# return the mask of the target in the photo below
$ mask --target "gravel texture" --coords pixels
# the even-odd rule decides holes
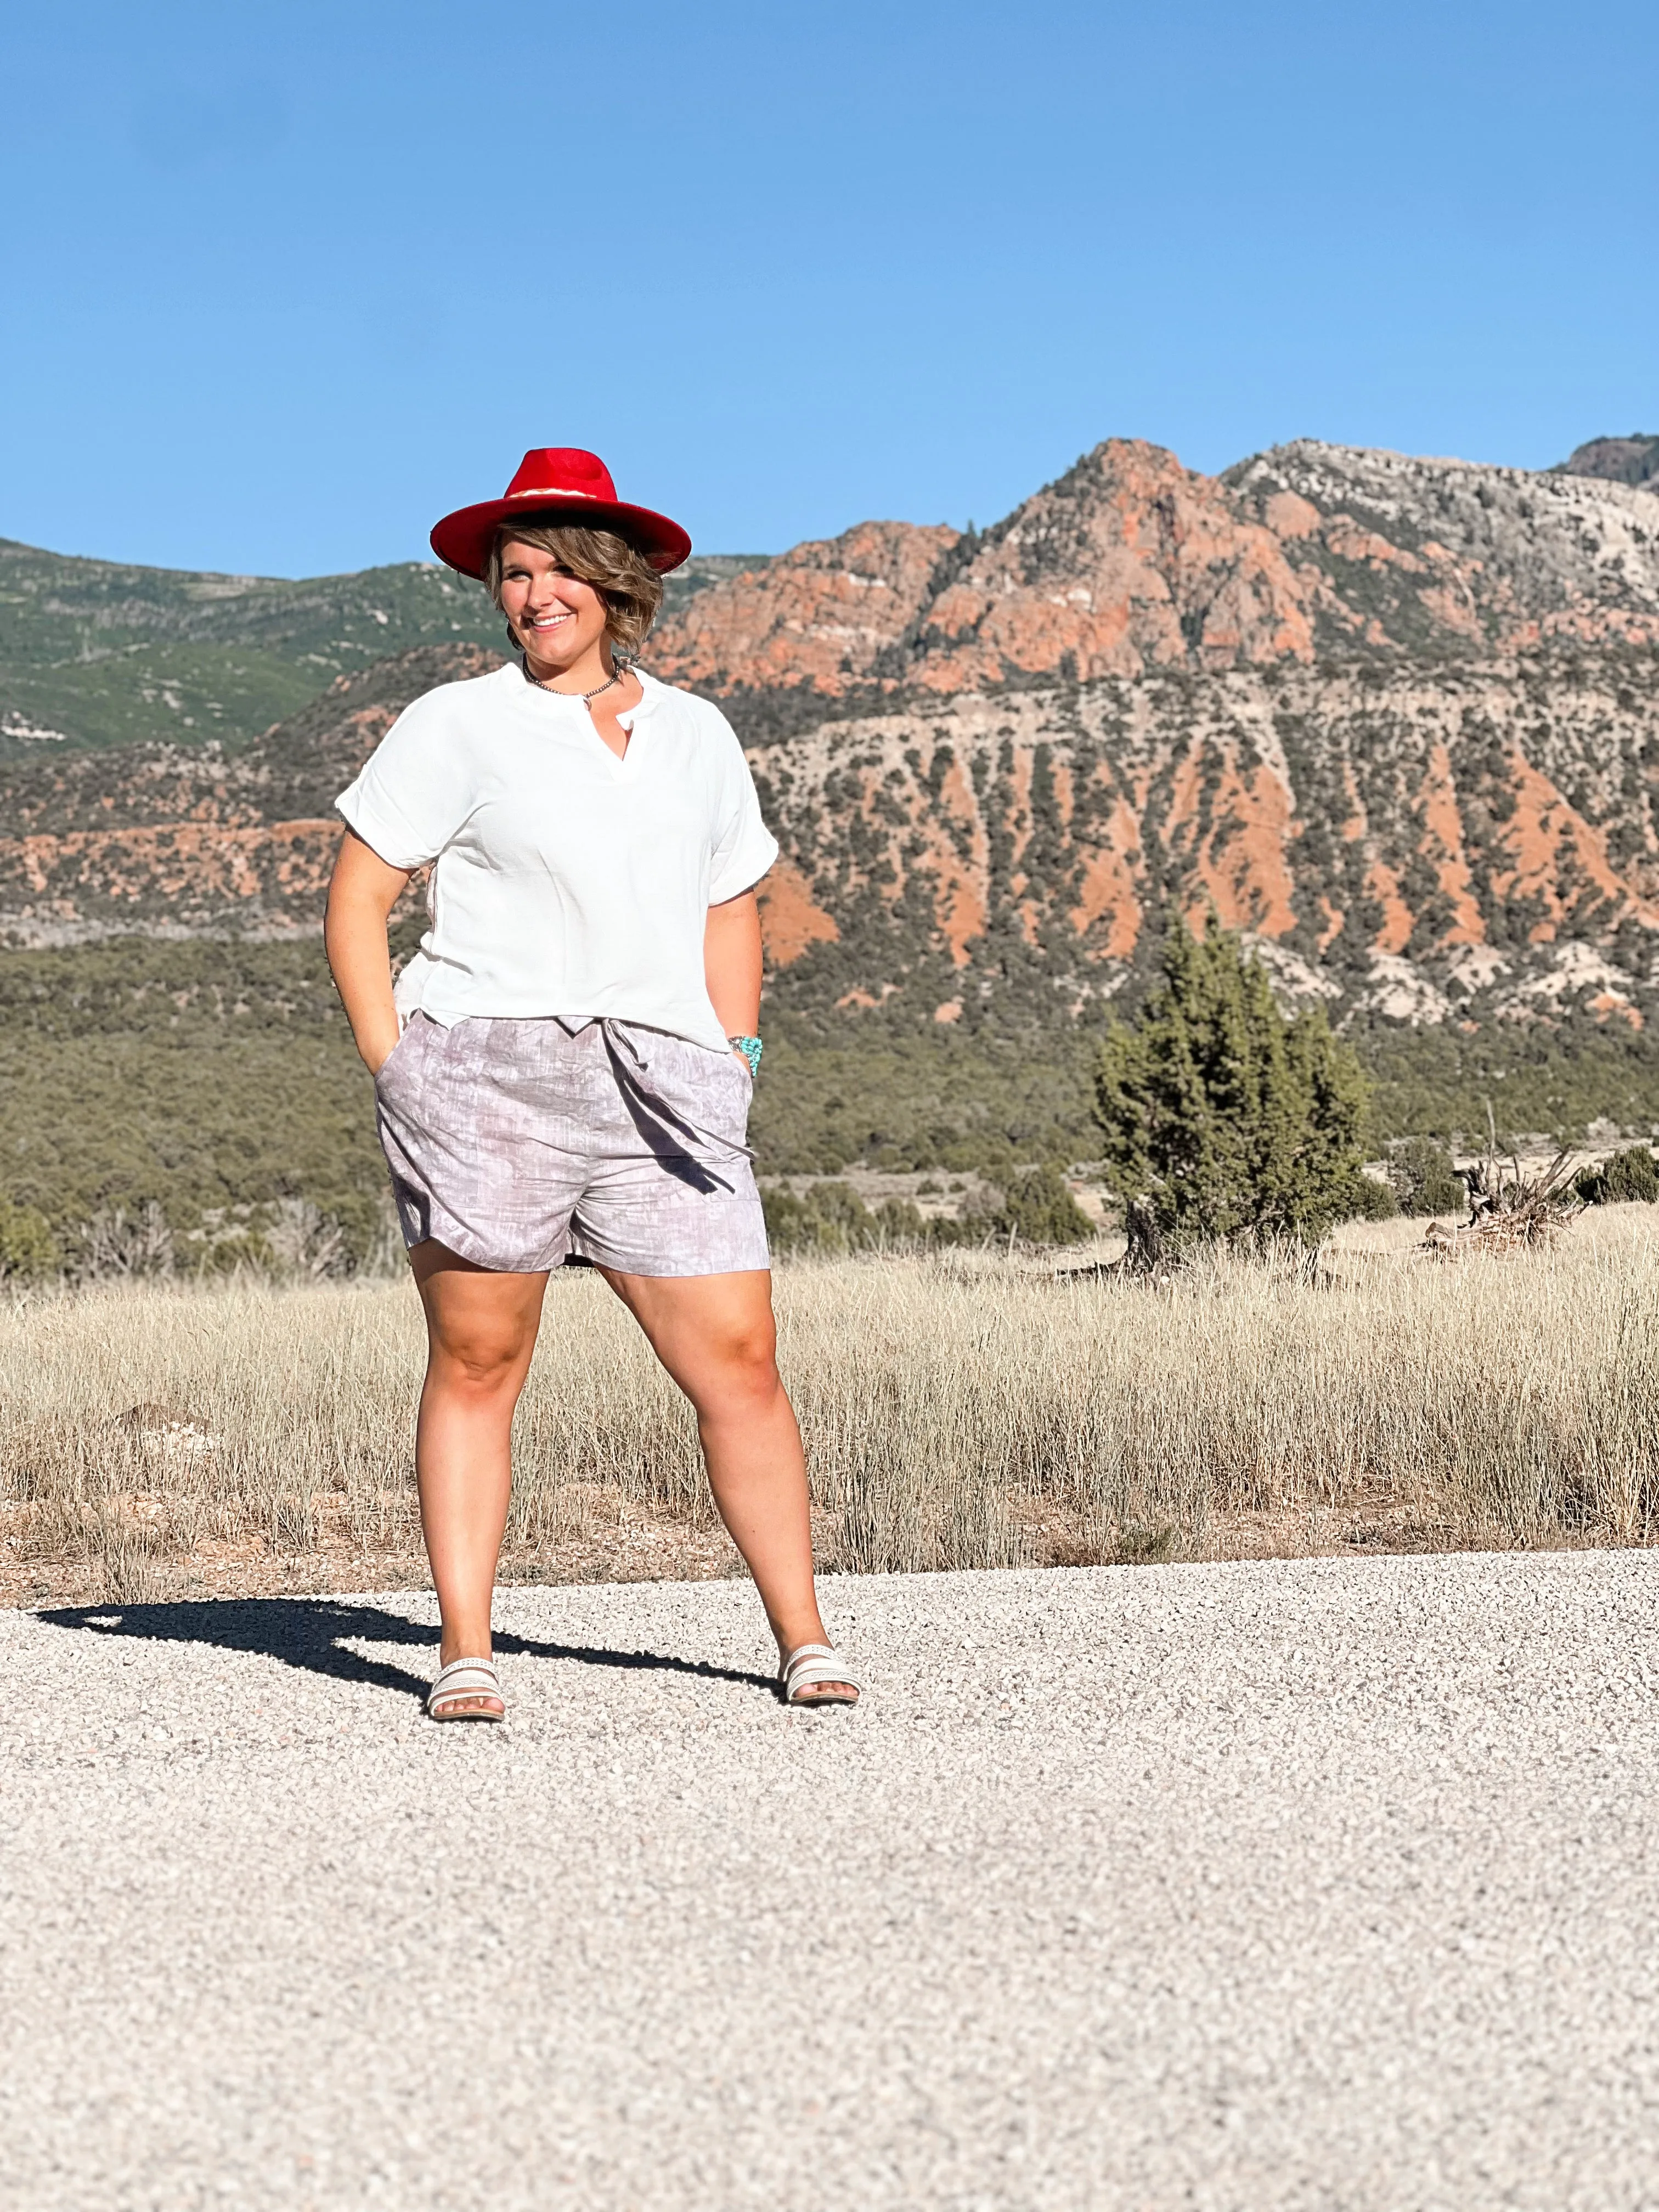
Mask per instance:
[[[7,1680],[0,1838],[1,2201],[9,2208],[553,2208],[866,2212],[866,2208],[1659,2208],[1659,1677],[1651,1656],[1659,1560],[1580,1552],[850,1579],[828,1585],[833,1619],[867,1674],[863,1711],[795,1716],[770,1696],[752,1593],[741,1583],[513,1589],[499,1603],[509,1727],[434,1729],[416,1703],[434,1658],[429,1598],[274,1600],[0,1616]]]

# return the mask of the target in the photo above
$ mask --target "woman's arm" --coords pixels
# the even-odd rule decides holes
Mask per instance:
[[[710,1000],[726,1036],[752,1036],[757,1032],[763,973],[761,928],[756,892],[751,890],[708,910],[704,949],[706,981]]]
[[[344,832],[331,881],[325,929],[326,954],[359,1053],[372,1073],[377,1073],[398,1041],[400,1028],[393,999],[386,925],[390,912],[408,883],[410,872],[392,868],[349,829]]]

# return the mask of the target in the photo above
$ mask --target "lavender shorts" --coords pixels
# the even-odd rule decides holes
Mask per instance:
[[[607,1018],[575,1025],[559,1019],[467,1018],[447,1028],[417,1012],[375,1078],[379,1133],[390,1169],[404,1240],[410,1247],[431,1238],[487,1269],[532,1273],[554,1268],[573,1254],[617,1271],[657,1277],[696,1276],[769,1267],[763,1215],[745,1137],[752,1079],[741,1059],[659,1031]]]

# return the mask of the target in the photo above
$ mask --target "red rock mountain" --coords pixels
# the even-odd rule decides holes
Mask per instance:
[[[1659,495],[1642,483],[1568,471],[1538,474],[1297,442],[1206,478],[1152,446],[1110,441],[983,534],[874,522],[706,586],[659,629],[649,662],[666,679],[721,695],[744,735],[786,852],[766,896],[775,991],[823,1008],[894,1000],[942,1022],[1000,1000],[1075,1006],[1118,989],[1146,951],[1147,919],[1171,899],[1251,931],[1289,990],[1412,1020],[1587,1013],[1637,1025],[1650,1017],[1659,924]],[[405,698],[489,657],[464,646],[422,649],[353,676],[242,754],[150,748],[10,770],[0,867],[0,921],[30,942],[137,927],[310,928],[333,835],[327,803]]]
[[[21,763],[0,772],[4,802],[0,837],[0,932],[15,945],[57,945],[128,933],[167,930],[286,936],[314,928],[340,830],[331,804],[406,703],[425,690],[500,665],[499,656],[470,644],[419,648],[337,679],[318,699],[246,750],[149,744]]]
[[[1554,641],[1653,646],[1659,638],[1659,510],[1646,489],[1578,476],[1538,474],[1299,443],[1269,453],[1217,479],[1189,472],[1162,448],[1113,440],[979,538],[898,524],[866,525],[702,592],[657,635],[653,662],[670,679],[723,690],[802,685],[834,696],[867,684],[955,693],[1054,673],[1084,681],[1181,669],[1210,672],[1352,654],[1389,661],[1511,653]]]

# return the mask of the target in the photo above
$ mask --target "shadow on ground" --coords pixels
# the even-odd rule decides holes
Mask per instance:
[[[84,1607],[43,1611],[35,1617],[52,1626],[98,1636],[205,1644],[228,1650],[260,1655],[331,1678],[412,1695],[424,1701],[430,1677],[349,1648],[353,1643],[403,1646],[428,1653],[435,1672],[436,1631],[374,1606],[322,1599],[276,1598]],[[496,1653],[629,1670],[662,1671],[763,1689],[776,1696],[777,1684],[769,1676],[658,1653],[562,1644],[499,1632],[493,1638]]]

